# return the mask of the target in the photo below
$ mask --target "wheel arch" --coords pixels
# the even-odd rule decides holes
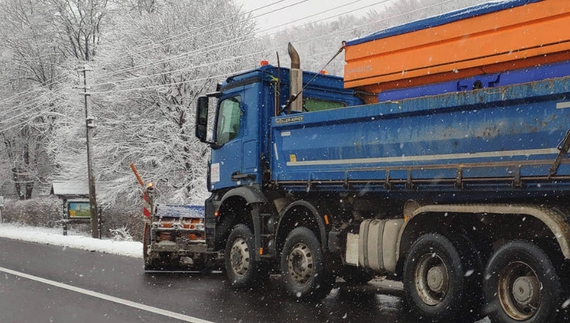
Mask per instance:
[[[259,214],[259,210],[267,203],[267,199],[263,193],[258,189],[254,187],[240,187],[230,190],[225,193],[221,199],[216,213],[216,249],[225,248],[225,243],[233,227],[238,224],[244,224],[253,232],[255,239],[255,245],[257,250],[260,246],[260,234],[261,226]],[[259,257],[258,252],[255,257]]]
[[[507,215],[530,216],[546,227],[556,241],[564,258],[570,259],[570,227],[569,223],[565,221],[565,215],[558,209],[532,205],[512,204],[484,204],[480,205],[475,204],[471,205],[418,205],[408,210],[404,213],[405,221],[398,240],[398,245],[396,249],[399,267],[401,270],[403,261],[413,242],[423,232],[429,231],[440,232],[446,232],[438,221],[433,221],[434,217],[445,217],[450,221],[454,220],[454,215],[492,215],[500,216]],[[470,218],[466,216],[461,221],[467,221],[465,225],[477,225],[478,219],[474,216]],[[486,234],[492,235],[492,231]],[[499,228],[493,228],[499,230]]]
[[[323,217],[326,213],[326,210],[308,201],[302,200],[298,200],[289,204],[281,211],[279,223],[276,232],[276,248],[277,254],[280,254],[285,243],[288,233],[292,231],[295,228],[301,226],[305,226],[314,232],[321,245],[322,250],[326,251],[327,242],[326,225]]]

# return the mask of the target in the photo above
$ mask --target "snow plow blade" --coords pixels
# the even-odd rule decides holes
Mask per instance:
[[[218,252],[208,252],[206,247],[204,227],[204,207],[192,205],[156,205],[150,218],[150,223],[146,223],[145,238],[148,242],[144,249],[145,271],[171,271],[175,270],[196,271],[206,271],[219,270],[224,262]]]
[[[171,271],[176,270],[208,272],[222,269],[223,264],[223,256],[218,252],[208,251],[205,239],[204,206],[188,205],[162,205],[155,202],[155,192],[153,182],[145,184],[134,164],[129,164],[142,189],[142,214],[145,221],[143,236],[143,254],[145,271]]]

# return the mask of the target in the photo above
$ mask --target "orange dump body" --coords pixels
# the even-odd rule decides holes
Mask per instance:
[[[563,61],[570,60],[570,0],[520,1],[522,0],[505,1],[514,4],[510,7],[501,6],[498,11],[480,10],[480,14],[472,15],[467,11],[460,20],[449,19],[449,15],[440,19],[447,22],[437,25],[438,17],[425,20],[436,25],[420,28],[422,21],[413,23],[414,28],[400,28],[401,32],[389,30],[368,36],[362,39],[348,42],[345,54],[345,88],[355,88],[375,93],[387,90],[435,83],[490,73],[494,73]]]

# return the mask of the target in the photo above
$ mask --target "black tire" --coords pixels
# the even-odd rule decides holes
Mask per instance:
[[[534,244],[526,241],[516,240],[507,243],[499,248],[490,259],[485,272],[484,289],[485,296],[488,306],[489,316],[494,323],[526,323],[555,322],[561,303],[561,283],[553,264],[544,251]]]
[[[256,283],[260,282],[262,277],[268,277],[269,272],[262,266],[261,262],[256,260],[255,248],[253,235],[250,229],[245,224],[239,224],[234,226],[227,240],[224,257],[225,259],[225,271],[231,285],[236,288],[240,288],[253,287]]]
[[[334,275],[325,269],[324,258],[320,243],[313,232],[309,229],[305,227],[299,227],[291,231],[285,242],[281,258],[281,275],[283,285],[288,295],[295,299],[314,300],[319,300],[327,296],[331,290],[334,282]]]
[[[430,233],[422,236],[413,244],[405,260],[403,274],[404,292],[406,300],[406,304],[409,308],[412,315],[422,322],[437,322],[450,321],[473,322],[479,315],[479,304],[481,304],[481,289],[479,281],[482,266],[477,264],[474,256],[469,256],[476,251],[470,249],[465,240],[458,238],[449,239],[440,234]]]
[[[483,319],[486,315],[484,312],[484,306],[485,302],[483,292],[483,285],[484,263],[482,256],[482,252],[478,251],[472,240],[464,236],[456,236],[452,238],[454,245],[456,245],[463,265],[465,283],[464,287],[465,299],[470,301],[462,307],[461,318],[466,322],[474,322]]]

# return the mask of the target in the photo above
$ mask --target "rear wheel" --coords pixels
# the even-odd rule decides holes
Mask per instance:
[[[228,278],[233,287],[239,288],[250,287],[259,281],[264,277],[268,277],[268,271],[262,266],[261,262],[255,259],[255,246],[252,232],[246,225],[238,224],[232,230],[228,238],[225,251],[225,270]]]
[[[405,297],[413,315],[422,321],[435,322],[459,320],[466,322],[474,321],[473,317],[478,315],[474,312],[472,303],[479,302],[479,290],[475,281],[480,275],[474,275],[479,269],[467,250],[467,244],[458,239],[451,240],[440,234],[431,233],[421,236],[412,246],[405,260],[403,277]]]
[[[561,298],[561,285],[560,280],[555,271],[555,267],[544,251],[532,243],[525,241],[511,241],[498,249],[491,258],[487,266],[485,274],[485,296],[490,309],[489,315],[493,322],[507,323],[522,322],[529,323],[554,322],[557,316]]]
[[[331,290],[334,282],[334,275],[325,269],[324,258],[320,243],[313,232],[309,229],[305,227],[299,227],[290,232],[287,238],[283,249],[281,261],[281,274],[283,284],[288,294],[293,298],[317,300],[326,297]]]

